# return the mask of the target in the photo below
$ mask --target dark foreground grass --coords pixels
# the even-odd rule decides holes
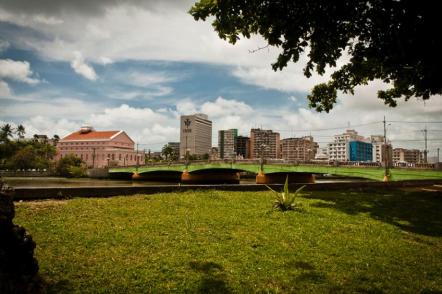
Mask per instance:
[[[200,191],[149,196],[116,197],[105,199],[80,199],[18,203],[15,222],[26,227],[37,243],[36,254],[40,264],[40,273],[45,282],[48,292],[114,293],[183,292],[196,293],[261,292],[280,293],[291,292],[314,293],[344,292],[397,293],[430,293],[442,290],[442,196],[434,193],[378,192],[314,192],[299,199],[301,210],[282,213],[271,210],[272,193],[262,192],[236,192]]]

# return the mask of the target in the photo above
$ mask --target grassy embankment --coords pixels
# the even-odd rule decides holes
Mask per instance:
[[[49,292],[111,292],[115,293],[160,292],[286,292],[365,292],[416,293],[423,291],[442,291],[442,198],[436,193],[378,192],[321,192],[307,193],[299,199],[301,210],[284,213],[271,210],[272,194],[267,192],[240,192],[198,191],[193,192],[99,199],[79,199],[17,203],[17,215],[15,221],[28,229],[37,243],[36,254],[40,264],[40,271]]]

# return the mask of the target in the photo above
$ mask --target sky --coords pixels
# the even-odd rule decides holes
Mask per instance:
[[[217,141],[217,130],[237,128],[240,135],[249,135],[251,128],[264,128],[280,132],[282,138],[312,135],[321,147],[332,140],[332,136],[343,132],[350,127],[364,136],[383,134],[383,117],[387,118],[387,136],[395,147],[424,149],[424,128],[428,129],[428,149],[431,157],[442,144],[442,96],[434,96],[425,102],[416,98],[399,102],[396,108],[388,108],[377,97],[377,90],[388,88],[379,80],[357,88],[354,95],[339,93],[338,102],[330,113],[320,113],[308,108],[306,97],[310,89],[316,84],[326,80],[333,69],[329,69],[324,76],[303,77],[302,70],[308,57],[302,55],[299,61],[276,73],[271,67],[279,52],[278,48],[255,49],[265,47],[265,41],[258,36],[241,40],[234,46],[219,38],[209,22],[196,21],[187,13],[194,1],[88,0],[43,0],[37,1],[16,0],[0,2],[0,124],[24,125],[28,136],[41,134],[65,136],[85,125],[91,125],[97,130],[125,130],[142,148],[157,151],[167,142],[179,141],[179,116],[199,112],[207,114],[213,123],[213,146]],[[346,62],[344,56],[337,65]]]

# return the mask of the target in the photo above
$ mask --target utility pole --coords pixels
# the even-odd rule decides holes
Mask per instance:
[[[423,129],[424,133],[425,144],[424,157],[424,163],[427,163],[427,127],[425,127],[424,131]]]
[[[439,163],[440,162],[439,158],[439,154],[440,148],[437,148],[437,162]]]
[[[384,169],[385,167],[384,174],[384,182],[390,181],[389,180],[390,174],[388,164],[389,166],[388,157],[389,155],[387,143],[386,122],[385,115],[384,118],[383,122],[384,134]]]

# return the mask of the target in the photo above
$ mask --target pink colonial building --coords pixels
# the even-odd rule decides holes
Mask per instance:
[[[139,164],[144,164],[144,154],[134,150],[134,141],[123,131],[96,131],[91,127],[83,127],[78,131],[74,132],[60,140],[57,145],[57,160],[69,154],[73,154],[83,160],[88,167],[97,168],[112,166],[127,166]]]

